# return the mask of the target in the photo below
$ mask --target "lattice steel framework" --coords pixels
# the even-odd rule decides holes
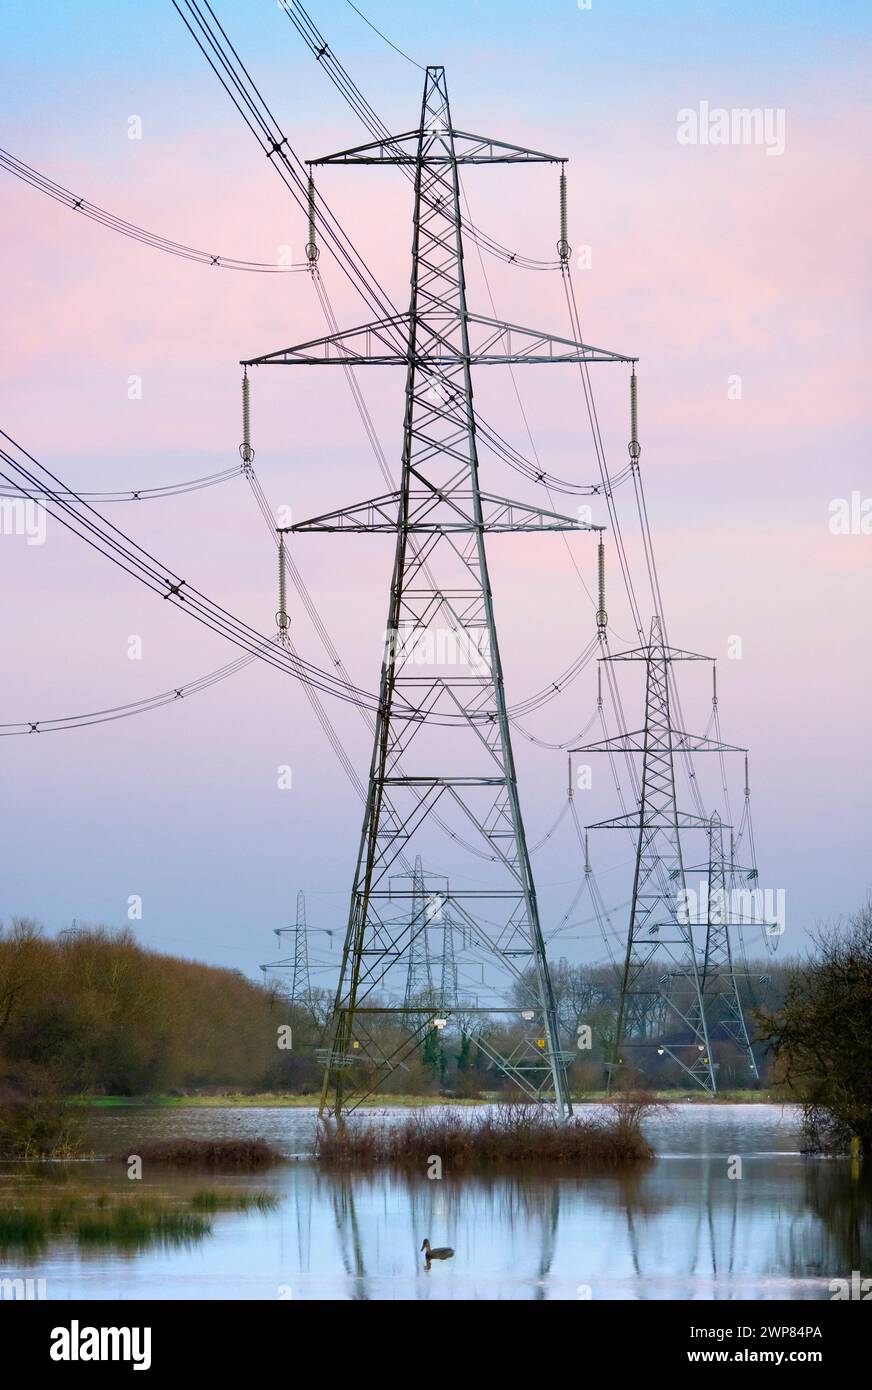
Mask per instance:
[[[458,972],[455,949],[454,924],[449,909],[443,908],[441,914],[441,923],[443,938],[440,975],[439,1002],[443,1007],[451,1005],[457,1001],[459,994]]]
[[[744,751],[705,737],[697,737],[673,727],[670,703],[670,668],[675,661],[704,661],[710,658],[672,648],[665,643],[660,617],[653,617],[647,646],[604,658],[611,661],[643,661],[646,668],[645,729],[584,746],[579,752],[630,752],[642,754],[642,782],[638,810],[592,825],[589,829],[619,829],[635,831],[637,846],[626,955],[622,976],[611,1071],[625,1064],[632,1049],[653,1048],[675,1060],[694,1082],[707,1091],[716,1092],[716,1072],[709,1045],[709,1030],[691,918],[682,847],[682,833],[692,830],[711,831],[710,820],[677,808],[674,760],[679,753]]]
[[[738,986],[731,939],[732,909],[730,893],[734,874],[731,854],[727,854],[724,845],[724,827],[716,811],[711,818],[708,834],[710,843],[707,890],[705,951],[701,979],[701,995],[709,1040],[715,1043],[720,1037],[731,1041],[741,1053],[753,1079],[759,1081],[759,1074],[744,1016]]]
[[[266,976],[268,972],[281,973],[281,978],[289,978],[289,982],[280,987],[280,993],[292,1003],[310,1003],[312,998],[308,953],[308,931],[305,896],[302,890],[297,895],[295,926],[273,929],[280,942],[285,934],[293,937],[293,953],[290,957],[270,963],[261,967]]]
[[[434,988],[428,927],[432,912],[427,911],[425,879],[421,856],[417,855],[412,875],[412,922],[423,924],[420,929],[410,934],[404,1001],[405,1008],[411,1012],[415,1003],[424,1000],[432,1005]]]
[[[484,888],[452,890],[443,907],[474,953],[502,980],[502,992],[488,979],[498,1011],[518,980],[530,979],[531,1036],[505,1057],[490,1039],[481,1041],[489,1056],[531,1097],[553,1097],[561,1116],[570,1110],[553,996],[519,800],[485,545],[485,532],[596,530],[575,519],[481,491],[471,368],[504,363],[629,362],[634,360],[577,342],[475,315],[468,308],[464,269],[459,166],[486,163],[562,163],[559,158],[454,129],[443,68],[431,65],[427,71],[418,129],[314,161],[316,165],[412,165],[415,170],[411,291],[409,312],[254,359],[244,365],[403,365],[406,377],[401,483],[398,491],[285,528],[293,533],[337,531],[396,534],[396,546],[369,787],[325,1072],[321,1109],[350,1110],[418,1046],[438,1015],[451,1013],[449,1000],[422,1017],[419,1005],[386,1003],[427,926],[427,905],[392,921],[386,913],[390,875],[420,847],[426,862],[433,862],[433,812],[453,824],[452,841],[476,854],[476,876],[490,875]],[[402,1039],[371,1028],[372,1019],[393,1014],[406,1025]],[[366,1087],[355,1079],[363,1059],[369,1067]]]

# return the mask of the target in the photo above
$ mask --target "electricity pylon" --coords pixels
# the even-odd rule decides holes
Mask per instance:
[[[711,818],[706,948],[703,969],[703,999],[711,1041],[715,1041],[720,1033],[734,1043],[742,1054],[755,1081],[760,1079],[740,999],[731,936],[732,916],[731,887],[735,872],[732,849],[728,858],[724,845],[723,826],[716,811]]]
[[[610,1079],[615,1069],[625,1063],[630,1049],[655,1048],[660,1055],[668,1055],[703,1089],[714,1093],[717,1089],[692,921],[687,909],[688,899],[681,833],[691,830],[711,831],[708,819],[677,809],[674,762],[676,754],[708,752],[744,751],[705,737],[697,737],[672,727],[669,686],[671,664],[677,660],[704,661],[708,658],[666,646],[659,616],[653,617],[647,646],[603,658],[612,661],[643,661],[646,668],[645,727],[641,731],[620,735],[572,751],[642,753],[642,791],[636,811],[592,825],[589,829],[621,829],[635,831],[637,846],[626,955],[622,975]]]
[[[744,1016],[738,988],[731,939],[731,902],[729,884],[733,878],[732,854],[728,859],[724,846],[723,825],[716,811],[712,816],[709,827],[710,846],[707,885],[706,938],[701,980],[701,996],[710,1042],[726,1037],[741,1053],[754,1081],[760,1080]]]
[[[426,909],[424,875],[421,856],[417,855],[415,861],[412,879],[412,923],[423,922],[421,929],[410,936],[404,1003],[405,1008],[412,1014],[415,1001],[420,1005],[422,999],[432,1003],[433,995],[433,982],[427,925],[429,920]]]
[[[292,934],[294,945],[292,957],[269,963],[260,967],[264,972],[281,970],[290,974],[290,985],[281,992],[291,1003],[311,1003],[312,995],[308,956],[308,931],[304,891],[300,890],[297,895],[296,920],[294,927],[278,928],[273,929],[280,942],[285,934]]]
[[[443,908],[440,915],[443,934],[443,944],[440,975],[439,1002],[443,1007],[456,1002],[458,995],[458,976],[455,951],[454,928],[449,910]]]
[[[311,998],[311,986],[308,957],[308,932],[304,892],[300,890],[297,897],[296,920],[294,932],[294,952],[292,973],[291,998],[294,1002],[301,999],[308,1002]]]
[[[492,1047],[491,1058],[531,1097],[552,1096],[561,1117],[570,1111],[552,989],[520,806],[485,545],[485,533],[600,530],[563,515],[481,491],[472,368],[494,364],[626,362],[631,358],[473,313],[467,305],[459,172],[463,165],[565,163],[558,157],[457,130],[452,124],[444,68],[430,65],[427,70],[418,128],[313,161],[313,165],[407,165],[415,169],[411,288],[409,311],[250,360],[245,365],[403,365],[406,374],[401,481],[398,490],[283,529],[283,533],[346,532],[395,535],[395,554],[369,787],[320,1104],[337,1116],[358,1104],[412,1052],[433,1025],[433,1014],[385,1002],[416,938],[427,929],[426,909],[390,923],[384,916],[391,869],[419,847],[426,863],[435,861],[440,826],[450,817],[452,844],[471,847],[481,888],[453,889],[446,905],[493,976],[494,1012],[500,1009],[516,981],[527,979],[532,1036],[505,1058]],[[371,1014],[405,1017],[406,1033],[399,1043],[366,1028]],[[364,1059],[369,1066],[365,1086],[354,1078]]]

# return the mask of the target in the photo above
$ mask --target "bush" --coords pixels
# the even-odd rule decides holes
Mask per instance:
[[[11,1068],[7,1065],[0,1070],[0,1157],[18,1159],[77,1157],[84,1152],[81,1135],[76,1118],[51,1087],[51,1083],[36,1067]]]
[[[784,1005],[776,1012],[758,1015],[764,1034],[776,1059],[777,1078],[803,1104],[807,1142],[812,1149],[846,1153],[854,1136],[859,1138],[863,1154],[872,1156],[872,1069],[869,1065],[869,1039],[872,1034],[872,902],[868,904],[842,928],[821,928],[815,935],[816,954],[801,971],[793,973]]]
[[[135,1153],[146,1163],[177,1168],[226,1172],[255,1171],[284,1162],[283,1156],[264,1140],[226,1139],[219,1140],[199,1139],[182,1139],[143,1143],[120,1157],[126,1162]]]
[[[364,1168],[385,1165],[425,1172],[429,1159],[438,1155],[445,1169],[454,1171],[482,1166],[517,1165],[609,1168],[651,1159],[653,1152],[640,1130],[642,1117],[658,1104],[649,1097],[639,1095],[613,1102],[597,1115],[560,1122],[553,1113],[536,1104],[501,1104],[485,1112],[452,1113],[419,1111],[394,1124],[358,1117],[320,1123],[316,1138],[316,1157],[327,1166]]]

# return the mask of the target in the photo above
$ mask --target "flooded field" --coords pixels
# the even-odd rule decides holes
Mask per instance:
[[[151,1170],[134,1184],[122,1163],[0,1164],[0,1203],[24,1188],[60,1198],[72,1188],[165,1196],[182,1205],[204,1187],[270,1194],[276,1202],[262,1210],[216,1211],[207,1234],[118,1249],[54,1236],[37,1248],[8,1243],[0,1252],[0,1277],[43,1279],[46,1298],[294,1299],[830,1299],[829,1281],[872,1270],[872,1183],[852,1173],[850,1161],[801,1157],[797,1113],[789,1106],[680,1104],[644,1124],[658,1157],[650,1164],[616,1175],[503,1174],[433,1180],[386,1173],[340,1176],[322,1172],[306,1158],[260,1174],[216,1177]],[[135,1151],[137,1143],[173,1137],[263,1137],[289,1156],[309,1153],[315,1124],[314,1109],[131,1108],[84,1111],[89,1141],[100,1156]],[[425,1236],[436,1246],[454,1247],[454,1258],[426,1267],[419,1249]]]

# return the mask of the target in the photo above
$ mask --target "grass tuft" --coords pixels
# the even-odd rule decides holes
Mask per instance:
[[[19,1248],[37,1251],[51,1238],[73,1238],[82,1247],[109,1245],[126,1250],[140,1250],[150,1246],[179,1244],[203,1238],[212,1232],[209,1215],[232,1211],[267,1213],[276,1203],[271,1194],[207,1190],[198,1191],[182,1201],[160,1196],[133,1197],[114,1193],[86,1191],[65,1194],[60,1198],[30,1192],[8,1204],[0,1206],[0,1250]]]
[[[272,1194],[261,1192],[254,1193],[227,1191],[209,1189],[196,1192],[190,1197],[190,1204],[193,1211],[206,1212],[217,1212],[228,1211],[241,1212],[253,1210],[263,1213],[273,1210],[277,1204],[277,1198]]]
[[[204,1217],[194,1212],[149,1199],[121,1200],[99,1194],[93,1198],[69,1195],[60,1201],[50,1202],[28,1200],[0,1208],[0,1248],[38,1248],[49,1238],[72,1237],[84,1246],[107,1244],[138,1249],[155,1244],[171,1244],[199,1238],[210,1233],[211,1226]]]

